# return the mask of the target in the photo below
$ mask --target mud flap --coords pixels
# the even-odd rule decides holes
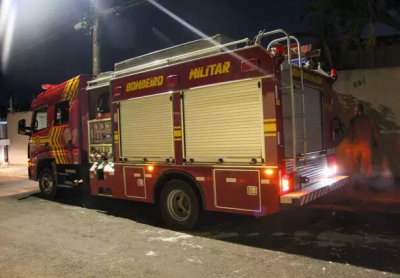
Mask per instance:
[[[302,206],[324,196],[329,193],[334,191],[348,184],[349,184],[349,176],[338,176],[336,177],[328,178],[302,189],[297,191],[291,192],[280,197],[280,203],[283,208],[288,207],[298,206]]]

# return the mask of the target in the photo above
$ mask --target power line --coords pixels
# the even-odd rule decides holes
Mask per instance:
[[[29,46],[21,50],[16,53],[11,55],[10,59],[13,59],[23,54],[27,51],[54,40],[58,39],[63,36],[74,31],[74,25],[71,26],[61,31],[56,32],[55,34],[35,44]],[[144,3],[148,1],[146,0],[145,0],[137,2],[138,1],[130,1],[126,3],[115,8],[112,8],[105,11],[109,13],[114,13],[118,14],[119,13],[124,12],[136,6]]]
[[[19,56],[29,50],[46,43],[50,41],[55,40],[64,35],[73,31],[75,31],[74,30],[73,26],[70,27],[61,31],[56,32],[53,36],[48,37],[48,38],[37,43],[29,46],[18,52],[14,54],[10,57],[10,59],[17,58],[15,57]]]

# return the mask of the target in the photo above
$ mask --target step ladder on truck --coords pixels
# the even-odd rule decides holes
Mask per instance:
[[[31,104],[35,115],[27,128],[24,122],[19,123],[19,130],[31,136],[29,143],[29,177],[38,181],[43,195],[48,198],[54,198],[59,187],[90,186],[91,195],[153,203],[159,206],[167,223],[175,229],[189,229],[194,227],[203,210],[262,216],[278,212],[285,208],[305,205],[347,184],[349,178],[337,176],[335,170],[333,135],[333,104],[332,77],[303,63],[304,59],[313,55],[310,46],[302,46],[298,40],[283,30],[269,32],[261,31],[254,40],[244,39],[237,41],[218,35],[162,50],[116,63],[113,71],[103,73],[87,82],[88,77],[80,76],[48,89]],[[272,39],[266,48],[261,42],[281,34],[282,38]],[[36,123],[38,116],[47,117],[44,125]]]

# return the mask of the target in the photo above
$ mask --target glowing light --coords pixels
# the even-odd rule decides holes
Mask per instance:
[[[283,176],[281,184],[281,191],[284,192],[289,191],[290,188],[289,177],[285,175],[286,176]]]
[[[326,179],[322,179],[323,186],[324,185],[331,185],[337,180],[330,178],[324,178]]]
[[[337,167],[335,164],[334,166],[325,168],[323,172],[326,177],[330,177],[335,175],[337,172]]]
[[[270,176],[274,174],[274,171],[272,169],[268,169],[264,171],[266,175]]]
[[[12,49],[12,45],[14,33],[15,24],[16,20],[16,5],[10,0],[6,0],[2,2],[0,9],[1,12],[0,17],[0,41],[3,41],[2,49],[3,48],[1,59],[2,69],[3,73],[7,67],[10,58],[10,54]]]
[[[152,172],[154,170],[154,166],[148,166],[147,168],[149,172]]]

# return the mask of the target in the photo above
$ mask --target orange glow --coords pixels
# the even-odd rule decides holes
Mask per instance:
[[[268,170],[265,170],[265,174],[269,176],[273,175],[274,174],[274,170],[270,169],[266,169]]]
[[[288,176],[284,176],[282,179],[281,187],[281,191],[284,192],[289,191],[290,187],[289,180]]]
[[[154,170],[154,166],[149,166],[147,167],[148,171],[152,172]]]

